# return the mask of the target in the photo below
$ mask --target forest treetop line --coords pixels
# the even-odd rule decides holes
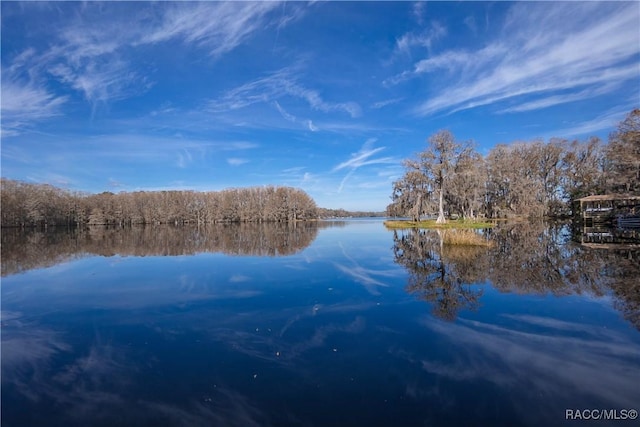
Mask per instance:
[[[392,202],[386,210],[389,216],[409,216],[416,220],[421,216],[437,214],[439,223],[445,220],[445,212],[467,218],[479,216],[492,218],[516,216],[540,217],[547,216],[564,216],[573,214],[573,201],[589,195],[604,194],[640,194],[640,109],[633,109],[610,135],[606,145],[599,138],[593,137],[585,141],[571,141],[554,137],[549,142],[537,141],[495,145],[485,157],[477,152],[471,142],[459,142],[448,130],[442,130],[429,137],[426,149],[404,162],[405,174],[393,184]]]
[[[112,225],[155,224],[203,224],[233,222],[284,222],[336,217],[381,215],[377,212],[351,212],[340,209],[327,209],[317,207],[314,200],[304,191],[296,188],[271,186],[229,189],[221,191],[200,192],[187,190],[165,191],[147,191],[89,194],[61,189],[48,184],[35,184],[1,178],[1,227]]]
[[[618,193],[640,194],[640,109],[633,109],[610,136],[607,145],[595,136],[585,141],[571,141],[555,138],[547,142],[539,141],[496,145],[486,156],[479,155],[470,142],[458,142],[447,129],[430,136],[428,147],[414,158],[404,161],[405,174],[393,184],[392,202],[387,209],[388,216],[410,216],[414,218],[438,212],[439,219],[456,214],[462,217],[554,216],[571,214],[572,201],[591,194]],[[90,225],[173,224],[231,222],[285,222],[336,216],[376,216],[377,212],[349,212],[344,210],[318,208],[314,200],[303,190],[289,187],[266,186],[206,192],[185,191],[148,191],[90,194],[69,191],[46,184],[33,184],[1,178],[1,226]]]
[[[67,191],[45,184],[31,184],[2,178],[2,226],[28,226],[61,225],[75,226],[92,225],[176,224],[203,224],[221,222],[282,222],[315,219],[317,215],[317,207],[312,198],[302,190],[289,187],[276,187],[272,186],[231,189],[215,192],[177,191],[145,191],[113,193],[86,194]]]

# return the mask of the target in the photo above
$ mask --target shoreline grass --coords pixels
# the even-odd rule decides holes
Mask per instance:
[[[472,229],[448,229],[442,231],[442,241],[444,245],[465,246],[493,247],[495,242],[488,240],[477,232]]]
[[[450,220],[443,224],[437,224],[435,219],[432,220],[413,221],[411,220],[390,220],[384,221],[384,225],[389,229],[408,229],[412,228],[431,229],[483,229],[495,227],[495,223],[479,220]]]

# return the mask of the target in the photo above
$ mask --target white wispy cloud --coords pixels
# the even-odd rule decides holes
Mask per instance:
[[[359,151],[351,154],[351,157],[347,160],[339,164],[332,169],[334,172],[345,168],[356,169],[363,166],[384,163],[390,163],[394,161],[391,157],[375,158],[370,158],[375,154],[385,149],[385,147],[372,148],[372,145],[377,141],[374,137],[365,142]]]
[[[502,43],[498,42],[473,52],[452,50],[417,61],[411,70],[408,70],[387,79],[383,82],[385,86],[392,86],[422,75],[439,71],[446,71],[449,77],[454,73],[464,76],[471,76],[481,73],[485,68],[490,67],[492,62],[504,57],[510,49]]]
[[[366,190],[381,189],[388,191],[391,187],[389,182],[385,180],[386,181],[370,181],[362,182],[356,185],[356,187],[362,189]]]
[[[377,122],[373,123],[369,123],[362,121],[357,122],[353,121],[346,122],[344,121],[322,121],[322,129],[327,131],[349,136],[358,135],[384,134],[401,133],[409,132],[409,129],[405,127],[391,126],[384,123]]]
[[[277,175],[277,181],[283,185],[289,185],[297,187],[302,187],[308,190],[309,188],[319,184],[322,179],[323,178],[306,170],[308,168],[304,166],[295,166],[297,167],[292,167],[281,170]]]
[[[19,135],[23,129],[38,121],[61,115],[63,104],[67,101],[67,97],[54,94],[44,85],[34,81],[22,81],[11,75],[11,71],[2,71],[1,93],[2,137]]]
[[[473,33],[477,35],[478,29],[476,21],[474,17],[473,16],[469,16],[464,19],[464,23]]]
[[[396,97],[398,98],[394,98],[376,102],[370,106],[373,109],[378,109],[391,105],[395,104],[403,100],[405,98],[400,97]]]
[[[48,50],[42,52],[31,65],[40,68],[43,74],[51,75],[62,83],[81,93],[86,100],[94,106],[98,103],[106,103],[123,99],[146,92],[152,85],[148,78],[133,68],[131,56],[127,51],[144,32],[146,28],[135,14],[116,14],[120,8],[108,8],[104,16],[96,5],[88,4],[81,15],[68,19],[56,33]],[[131,19],[130,23],[124,23],[125,17]]]
[[[319,128],[313,124],[312,120],[308,120],[307,123],[308,129],[313,132],[315,132],[319,131]]]
[[[353,174],[355,170],[356,169],[352,169],[342,178],[336,192],[341,193],[345,185],[349,179]]]
[[[432,21],[430,27],[418,33],[410,32],[403,35],[396,40],[396,53],[404,54],[410,56],[413,49],[417,47],[426,49],[430,51],[434,43],[443,37],[447,34],[447,28],[438,21]]]
[[[83,6],[80,14],[68,13],[53,35],[47,48],[38,51],[34,48],[26,50],[9,62],[7,70],[13,73],[20,72],[32,79],[38,76],[42,81],[51,76],[79,93],[92,105],[120,100],[146,92],[153,84],[149,77],[133,66],[135,51],[142,46],[176,40],[190,47],[207,49],[212,57],[218,57],[234,49],[248,39],[254,33],[270,26],[283,26],[302,15],[305,9],[297,6],[270,18],[268,13],[278,9],[279,2],[180,2],[166,4],[154,10],[147,8],[132,10],[126,3],[107,8],[90,3]],[[32,87],[17,88],[8,86],[6,91],[12,95],[21,88],[22,96],[14,99],[20,100],[27,96],[40,97],[42,116],[49,116],[59,98],[46,101],[45,93],[36,94]]]
[[[86,100],[92,104],[120,99],[146,91],[151,86],[146,78],[133,70],[129,62],[125,60],[119,50],[129,44],[134,36],[127,28],[135,28],[135,25],[118,30],[117,25],[107,25],[104,21],[87,23],[80,20],[71,19],[64,22],[52,37],[47,48],[42,50],[31,48],[8,60],[10,73],[14,75],[39,81],[47,81],[52,77],[63,85],[81,93]],[[46,105],[41,110],[44,114],[48,114],[50,105]],[[3,75],[3,92],[5,79]]]
[[[90,22],[80,21],[72,21],[59,30],[57,39],[46,55],[49,57],[64,56],[73,67],[80,67],[86,60],[113,54],[119,50],[122,46],[128,44],[134,40],[136,35],[134,28],[111,24],[102,20],[95,20],[91,19]]]
[[[276,108],[283,118],[287,120],[292,122],[296,122],[296,117],[290,114],[285,110],[281,106],[278,102],[279,101],[274,101],[273,103]]]
[[[309,119],[305,121],[306,120],[298,120],[298,118],[292,114],[288,112],[282,107],[278,101],[274,101],[273,104],[284,119],[292,123],[297,123],[301,122],[301,124],[311,132],[316,132],[320,130],[317,126],[314,125],[313,121]]]
[[[294,167],[288,168],[282,170],[281,172],[284,174],[297,174],[302,172],[302,171],[307,168],[303,166],[298,166]]]
[[[227,158],[227,163],[232,166],[240,166],[240,165],[248,163],[250,160],[249,160],[245,158]]]
[[[556,105],[578,101],[610,92],[612,90],[621,86],[622,82],[617,80],[613,80],[598,87],[591,88],[574,93],[563,94],[548,96],[543,98],[528,102],[521,103],[516,105],[499,111],[499,113],[509,113],[530,111],[545,108]]]
[[[419,24],[423,24],[423,17],[426,7],[426,2],[424,1],[418,1],[413,3],[412,10],[412,14],[413,16]]]
[[[183,3],[177,3],[166,9],[160,25],[143,36],[139,43],[158,43],[173,39],[183,40],[185,44],[194,45],[208,49],[211,56],[219,56],[234,49],[255,32],[267,25],[267,15],[279,6],[278,2],[187,2]]]
[[[125,61],[114,59],[106,59],[102,60],[92,60],[75,69],[63,64],[57,64],[49,69],[50,73],[74,89],[82,93],[85,99],[92,104],[100,102],[111,102],[127,98],[145,91],[152,85],[147,79],[135,72],[130,70],[130,65]]]
[[[185,168],[192,160],[192,156],[191,154],[188,150],[184,149],[182,151],[178,153],[177,164],[178,168]]]
[[[568,92],[565,99],[553,91],[580,89],[583,97],[592,97],[603,92],[593,89],[606,84],[610,90],[618,86],[609,85],[613,81],[622,83],[638,77],[638,56],[640,52],[637,5],[632,3],[611,3],[570,2],[561,4],[551,3],[540,4],[530,3],[515,4],[510,11],[499,38],[476,51],[449,50],[416,62],[412,70],[406,71],[386,81],[389,85],[398,84],[405,80],[446,70],[447,74],[439,74],[437,80],[443,87],[414,109],[416,115],[425,116],[440,111],[456,111],[494,103],[525,95],[532,95],[538,98],[521,110],[528,111],[578,99],[579,95]]]
[[[632,103],[604,112],[596,117],[587,119],[577,123],[569,123],[564,129],[557,129],[542,136],[549,138],[559,135],[567,137],[592,134],[598,131],[615,128],[618,123],[622,121],[631,109],[636,106]]]
[[[180,138],[176,136],[155,136],[147,134],[105,134],[86,138],[83,144],[77,144],[77,139],[72,136],[61,136],[55,139],[34,137],[27,141],[22,142],[23,149],[17,151],[12,146],[7,153],[4,147],[2,151],[3,161],[7,155],[29,159],[30,170],[44,169],[51,173],[75,177],[79,175],[87,179],[91,177],[117,176],[121,179],[129,179],[127,173],[136,173],[141,174],[143,169],[153,165],[161,165],[169,170],[173,168],[201,168],[221,159],[250,157],[245,153],[259,146],[255,143],[240,141],[216,141],[192,138]],[[31,160],[34,154],[44,143],[49,149]],[[127,165],[126,173],[119,169],[119,164]]]
[[[356,102],[329,102],[323,99],[318,91],[310,89],[299,83],[296,72],[293,68],[284,68],[266,76],[247,83],[227,91],[220,98],[209,101],[208,106],[210,111],[219,112],[244,108],[259,103],[266,103],[273,102],[285,97],[297,98],[303,100],[314,110],[325,112],[340,111],[348,114],[352,117],[357,117],[361,115],[361,108]]]
[[[341,181],[336,192],[340,193],[349,179],[354,174],[356,170],[364,166],[379,164],[386,164],[398,162],[398,160],[392,157],[373,158],[374,155],[385,149],[385,147],[381,147],[373,148],[373,144],[376,142],[376,138],[371,138],[366,141],[358,152],[352,153],[349,159],[339,164],[332,169],[332,172],[348,169],[348,171]]]

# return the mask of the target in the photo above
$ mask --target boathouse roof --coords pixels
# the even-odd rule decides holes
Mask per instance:
[[[640,200],[640,195],[618,194],[610,194],[606,195],[593,195],[584,197],[576,200],[582,202],[604,201],[621,200]]]

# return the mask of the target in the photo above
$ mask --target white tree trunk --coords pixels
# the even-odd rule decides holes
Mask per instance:
[[[438,217],[436,221],[437,224],[442,224],[446,223],[446,220],[444,215],[443,204],[443,194],[444,190],[442,185],[440,189],[439,200],[439,212]]]

